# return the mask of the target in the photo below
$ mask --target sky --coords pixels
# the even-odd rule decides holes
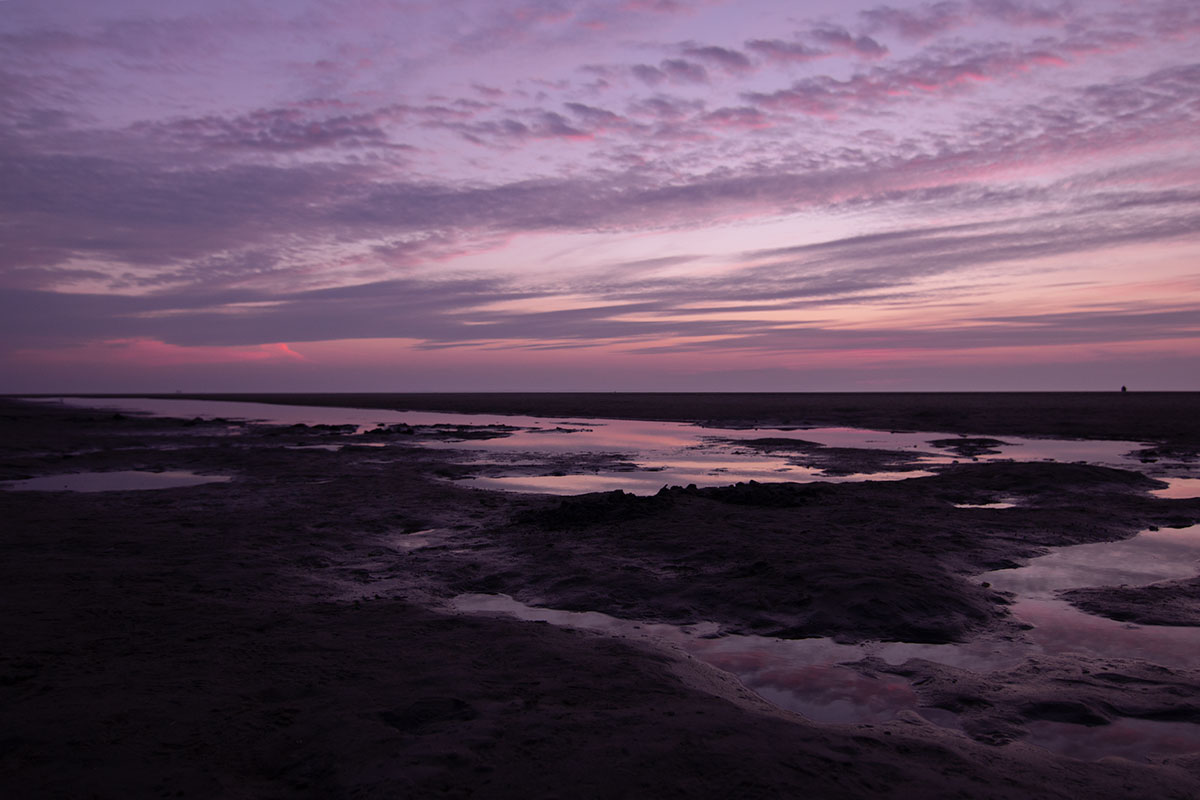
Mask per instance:
[[[0,0],[0,392],[468,391],[863,391],[1200,389],[1200,4],[1193,0],[812,0],[442,0],[428,3],[397,0]]]

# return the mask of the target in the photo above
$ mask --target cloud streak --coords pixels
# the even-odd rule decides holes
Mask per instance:
[[[0,218],[5,353],[53,365],[106,353],[123,364],[167,362],[209,364],[251,357],[282,368],[294,360],[279,343],[395,341],[406,352],[484,348],[536,358],[565,348],[654,358],[670,353],[752,352],[781,365],[796,351],[825,363],[828,353],[892,346],[926,351],[1176,343],[1196,338],[1186,310],[1174,306],[1198,247],[1200,164],[1192,142],[1200,117],[1199,11],[1181,0],[1160,0],[1132,15],[1124,5],[991,0],[853,5],[815,22],[797,19],[764,2],[733,39],[722,3],[538,1],[465,4],[461,13],[426,9],[396,26],[410,6],[362,0],[335,18],[318,2],[269,13],[220,5],[170,14],[87,7],[74,19],[51,8],[29,8],[0,23]],[[1124,305],[1090,308],[1070,286],[1094,298],[1127,293]],[[1058,306],[1014,315],[1021,293]],[[1134,251],[1144,266],[1132,281],[1114,266]]]

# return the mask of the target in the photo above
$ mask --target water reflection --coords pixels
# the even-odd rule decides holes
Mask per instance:
[[[282,425],[354,425],[358,435],[344,437],[344,444],[359,444],[380,426],[407,425],[444,437],[441,441],[428,435],[416,437],[424,447],[476,452],[474,463],[487,464],[492,475],[477,479],[480,486],[511,491],[570,494],[617,489],[651,495],[664,485],[724,486],[741,481],[894,480],[931,474],[920,468],[966,460],[1077,461],[1136,469],[1143,465],[1131,453],[1141,446],[1133,442],[1006,437],[990,448],[995,451],[970,457],[953,455],[942,440],[955,440],[953,435],[931,432],[900,433],[840,427],[769,429],[721,429],[674,422],[605,419],[571,420],[518,415],[403,412],[374,409],[297,406],[177,399],[107,398],[65,398],[70,405],[132,411],[179,418],[247,419]],[[820,468],[793,463],[813,444],[828,448],[850,448],[893,452],[884,471],[860,471],[854,475],[829,476]],[[529,475],[529,468],[504,476],[504,465],[521,455],[555,465],[545,471],[570,474]],[[497,438],[463,440],[452,435],[455,427],[469,428],[493,427],[506,434]],[[636,469],[563,465],[570,455],[633,464]],[[774,449],[741,443],[764,438],[783,441],[783,447]],[[1177,482],[1170,491],[1192,491],[1195,486]],[[787,447],[786,440],[799,440],[795,447]]]
[[[1152,490],[1152,494],[1162,498],[1183,499],[1200,497],[1200,478],[1178,478],[1167,477],[1160,479],[1169,484],[1165,489]]]
[[[845,665],[871,657],[895,666],[916,658],[982,673],[1016,667],[1032,656],[1075,654],[1105,658],[1145,659],[1168,667],[1192,668],[1200,648],[1200,629],[1187,627],[1138,626],[1089,615],[1053,597],[1057,591],[1082,585],[1100,585],[1111,581],[1145,583],[1195,574],[1200,553],[1200,527],[1144,532],[1132,540],[1061,548],[1018,569],[994,571],[977,577],[1018,595],[1012,609],[1017,618],[1034,626],[1021,640],[987,639],[958,644],[921,644],[897,642],[838,643],[828,638],[786,640],[747,635],[713,635],[718,629],[713,622],[684,627],[633,622],[594,612],[571,612],[526,605],[504,595],[462,595],[452,602],[458,610],[503,612],[524,619],[595,630],[612,635],[666,642],[737,676],[748,687],[776,705],[821,722],[881,722],[920,705],[917,693],[905,679],[890,675],[866,675]],[[1112,725],[1091,729],[1063,723],[1033,723],[1031,742],[1084,759],[1116,754],[1141,760],[1152,753],[1200,752],[1200,726],[1121,719]],[[946,727],[957,727],[957,718],[947,712],[919,709],[929,720]]]
[[[619,490],[638,495],[652,495],[665,486],[685,486],[689,484],[700,486],[728,485],[737,481],[812,481],[841,482],[875,480],[900,480],[934,475],[926,471],[862,473],[830,476],[818,469],[793,466],[780,468],[772,465],[756,470],[749,470],[743,465],[700,471],[674,465],[649,470],[633,472],[534,476],[479,477],[470,479],[473,484],[487,489],[559,495],[573,495],[591,492]]]
[[[797,712],[817,721],[832,722],[884,721],[893,717],[897,711],[916,706],[916,695],[906,681],[893,675],[874,678],[833,666],[836,661],[860,658],[861,652],[857,646],[837,644],[828,639],[784,640],[752,636],[712,636],[720,629],[714,622],[685,626],[624,620],[597,612],[573,612],[526,605],[506,595],[467,594],[453,599],[452,606],[466,612],[500,612],[522,619],[596,631],[623,638],[645,640],[677,646],[711,664],[738,676],[742,683],[780,707]]]
[[[1145,531],[1128,540],[1077,545],[1056,549],[1021,568],[997,571],[988,574],[987,578],[995,588],[1015,592],[1024,597],[1034,599],[1048,599],[1059,590],[1081,587],[1129,584],[1141,585],[1159,581],[1190,577],[1198,573],[1197,560],[1200,556],[1200,525],[1185,528]]]
[[[954,504],[954,508],[969,509],[999,509],[1014,508],[1017,504],[1013,502],[1002,501],[988,503],[974,504],[966,503]]]
[[[897,666],[912,658],[925,658],[964,668],[984,669],[1015,665],[1021,659],[997,642],[979,642],[961,645],[934,645],[892,642],[839,643],[829,638],[781,639],[751,635],[714,635],[720,628],[714,623],[680,626],[624,620],[598,612],[573,612],[527,605],[505,595],[467,594],[455,598],[451,604],[460,611],[504,613],[528,621],[541,621],[568,627],[584,628],[624,638],[645,639],[676,646],[712,665],[736,675],[743,684],[780,707],[821,722],[880,722],[890,720],[900,711],[918,707],[917,694],[903,677],[888,675],[868,675],[839,665],[873,657]],[[937,723],[944,726],[948,722],[939,716]]]
[[[869,676],[850,670],[820,665],[803,665],[766,675],[757,683],[744,683],[765,699],[779,707],[794,711],[816,722],[845,724],[868,722],[883,722],[893,719],[898,711],[916,706],[918,702],[916,693],[906,679],[890,675]],[[713,664],[720,666],[719,659]]]
[[[1100,657],[1143,658],[1165,666],[1194,667],[1196,653],[1200,651],[1200,629],[1180,626],[1140,626],[1086,613],[1055,597],[1059,591],[1081,587],[1140,585],[1191,577],[1200,572],[1200,524],[1187,527],[1144,531],[1130,540],[1061,547],[1021,568],[995,571],[978,576],[996,588],[1017,593],[1018,599],[1011,609],[1015,616],[1035,626],[1026,634],[1030,645],[1039,652],[1050,654],[1078,653]]]
[[[1098,752],[1137,761],[1151,760],[1156,756],[1173,756],[1200,752],[1200,725],[1182,722],[1169,722],[1124,718],[1119,718],[1108,725],[1090,727],[1050,721],[1036,721],[1029,724],[1028,742],[1065,755],[1086,760],[1094,759]]]
[[[449,532],[437,529],[425,529],[408,533],[395,534],[382,540],[386,544],[400,551],[406,551],[420,549],[444,543],[450,540]]]
[[[1016,617],[1035,626],[1027,634],[1029,652],[1057,655],[1076,654],[1100,658],[1140,659],[1168,667],[1193,669],[1200,650],[1200,629],[1181,626],[1140,626],[1085,613],[1061,600],[1023,600],[1013,605],[1012,612]]]

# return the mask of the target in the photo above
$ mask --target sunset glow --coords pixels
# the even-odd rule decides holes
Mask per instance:
[[[951,0],[937,3],[626,0],[198,2],[8,0],[0,5],[0,392],[141,391],[876,390],[1200,389],[1200,5],[1193,0]]]

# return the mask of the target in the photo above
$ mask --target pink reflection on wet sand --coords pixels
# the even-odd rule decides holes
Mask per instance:
[[[651,471],[634,471],[617,473],[498,477],[482,477],[471,479],[474,485],[490,489],[559,495],[573,495],[591,492],[619,490],[638,495],[653,495],[664,486],[724,486],[740,481],[756,480],[760,482],[785,481],[817,481],[836,482],[898,480],[928,476],[934,473],[922,471],[863,473],[833,476],[825,475],[822,470],[795,466],[783,469],[774,466],[775,462],[767,462],[757,470],[748,469],[743,463],[720,468],[725,471],[714,474],[713,470],[695,471],[671,466]]]
[[[1152,490],[1151,494],[1161,498],[1172,499],[1183,499],[1200,497],[1200,478],[1160,478],[1168,484],[1168,488]]]
[[[978,577],[991,583],[996,588],[1017,593],[1018,599],[1011,609],[1016,617],[1035,626],[1025,636],[1039,652],[1051,654],[1078,653],[1102,657],[1146,659],[1165,666],[1193,667],[1200,649],[1200,629],[1184,626],[1140,626],[1086,613],[1055,597],[1058,591],[1080,587],[1140,585],[1191,577],[1200,573],[1200,524],[1187,527],[1144,531],[1130,540],[1062,547],[1022,568],[987,573]]]
[[[1025,741],[1070,757],[1086,760],[1095,759],[1097,753],[1139,761],[1154,760],[1155,756],[1173,756],[1200,752],[1200,725],[1183,722],[1170,722],[1125,718],[1120,718],[1107,725],[1091,727],[1052,721],[1036,721],[1028,724],[1029,734]]]
[[[1022,640],[984,640],[942,645],[889,642],[839,643],[827,638],[786,640],[748,635],[711,636],[718,628],[710,622],[685,628],[664,624],[633,623],[596,612],[568,612],[529,606],[506,596],[473,595],[457,598],[454,605],[464,611],[498,611],[519,617],[670,643],[715,666],[732,673],[766,700],[819,722],[838,723],[882,722],[894,718],[901,710],[915,709],[940,726],[956,727],[957,717],[946,712],[919,708],[919,697],[908,682],[900,676],[868,674],[841,665],[872,657],[894,665],[915,657],[981,673],[1014,667],[1033,654],[1079,654],[1087,657],[1142,659],[1170,667],[1192,668],[1200,648],[1200,629],[1188,627],[1137,626],[1087,614],[1054,597],[1056,591],[1105,579],[1123,578],[1142,583],[1195,573],[1200,551],[1200,525],[1182,529],[1147,531],[1128,541],[1062,548],[1022,568],[986,573],[977,577],[1020,595],[1011,609],[1017,618],[1033,625]],[[1200,726],[1121,719],[1111,725],[1095,728],[1044,722],[1033,723],[1031,743],[1079,758],[1094,759],[1112,754],[1141,761],[1155,753],[1200,752]]]
[[[569,420],[516,415],[415,412],[329,407],[315,407],[177,399],[109,398],[66,398],[71,405],[139,411],[161,416],[244,418],[275,424],[355,424],[362,433],[381,425],[442,426],[508,426],[507,436],[489,439],[419,441],[422,446],[511,456],[522,452],[535,455],[602,454],[635,464],[650,474],[645,478],[612,470],[572,475],[481,479],[479,485],[505,490],[568,494],[617,489],[650,495],[664,485],[723,486],[741,481],[850,480],[894,480],[930,474],[926,472],[883,472],[831,478],[816,470],[790,464],[787,450],[770,453],[738,443],[757,438],[794,439],[829,447],[891,450],[907,456],[913,464],[934,465],[966,460],[1079,461],[1136,468],[1139,463],[1128,455],[1140,445],[1130,442],[1003,437],[998,453],[970,459],[930,445],[931,440],[962,438],[950,434],[930,432],[895,432],[839,427],[809,428],[709,428],[685,423],[618,419]]]
[[[1200,649],[1200,629],[1181,626],[1140,626],[1085,613],[1060,600],[1022,600],[1013,605],[1012,610],[1016,617],[1035,626],[1026,635],[1034,651],[1052,655],[1078,654],[1102,658],[1139,659],[1170,667],[1194,669]]]

